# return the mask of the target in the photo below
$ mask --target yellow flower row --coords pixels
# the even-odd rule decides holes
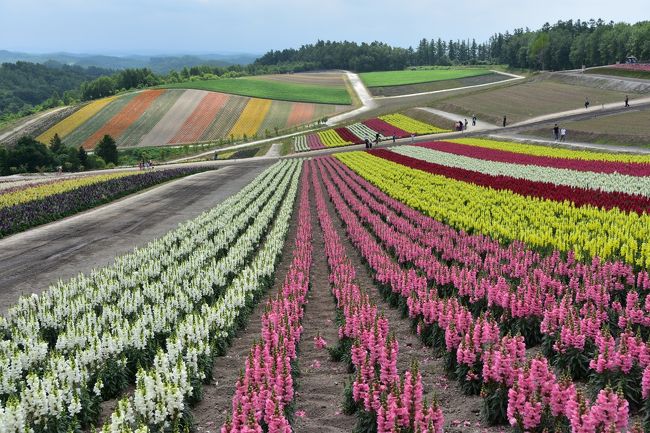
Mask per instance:
[[[432,134],[436,133],[449,132],[449,130],[442,129],[417,120],[400,113],[379,116],[380,119],[398,128],[408,132],[420,135],[427,134]]]
[[[240,138],[244,136],[251,137],[257,133],[262,123],[266,117],[271,107],[273,100],[252,98],[248,103],[235,123],[229,132],[227,136],[233,136],[236,138]]]
[[[596,161],[606,161],[632,163],[650,163],[650,155],[636,155],[575,150],[534,145],[530,145],[512,142],[503,142],[484,139],[472,138],[457,139],[449,140],[451,142],[480,147],[536,156],[550,157],[564,159],[574,159]]]
[[[68,135],[78,127],[89,119],[111,102],[119,96],[112,96],[91,102],[64,119],[37,137],[37,141],[49,145],[50,141],[57,132],[61,139]]]
[[[335,130],[331,129],[326,130],[317,132],[322,143],[327,147],[334,147],[345,146],[353,143],[345,140],[337,134]]]
[[[134,171],[123,172],[90,176],[79,177],[60,181],[60,182],[38,185],[22,190],[0,195],[0,208],[8,207],[27,202],[44,198],[48,196],[61,193],[81,187],[135,174],[140,172]]]
[[[627,263],[646,268],[650,266],[650,216],[646,214],[626,213],[616,209],[606,211],[590,206],[575,207],[572,203],[526,197],[507,191],[498,191],[414,169],[362,152],[353,152],[335,155],[343,163],[394,198],[438,220],[469,233],[482,233],[502,241],[520,240],[533,247],[545,250],[556,249],[563,251],[574,250],[578,259],[585,260],[597,256],[603,259],[621,259]]]

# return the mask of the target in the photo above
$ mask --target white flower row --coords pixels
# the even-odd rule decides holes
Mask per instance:
[[[84,344],[83,348],[67,353],[64,358],[57,350],[49,357],[42,377],[29,373],[19,399],[11,398],[7,403],[6,411],[0,406],[0,427],[19,426],[21,418],[26,422],[48,416],[70,416],[79,412],[78,388],[87,382],[90,375],[89,367],[101,367],[103,361],[120,353],[128,344],[142,349],[156,333],[162,330],[171,332],[180,312],[191,312],[195,303],[218,286],[226,283],[225,275],[234,271],[255,246],[264,229],[260,229],[263,221],[268,225],[268,218],[258,218],[256,203],[263,203],[266,197],[273,195],[265,209],[275,209],[289,178],[283,175],[296,169],[297,163],[284,163],[270,170],[261,179],[271,181],[254,184],[241,191],[237,200],[227,200],[221,207],[221,212],[216,212],[218,234],[226,233],[219,242],[212,240],[212,245],[220,245],[215,249],[200,247],[190,254],[185,239],[205,240],[210,230],[203,230],[200,225],[189,223],[180,227],[178,231],[185,234],[184,238],[171,233],[130,256],[119,258],[112,269],[93,272],[92,279],[79,277],[69,286],[60,283],[45,296],[51,309],[58,304],[52,300],[72,301],[74,312],[83,315],[75,321],[68,321],[64,327],[67,333],[60,334],[56,344],[61,350]],[[165,271],[149,272],[149,277],[157,275],[162,278],[147,286],[148,281],[139,281],[135,284],[128,278],[122,280],[119,272],[137,269],[133,262],[144,264],[152,262],[138,259],[144,256],[141,252],[150,246],[155,260],[170,257],[158,254],[157,247],[163,245],[175,258],[187,258],[182,267],[170,262]],[[117,305],[102,304],[102,320],[93,319],[91,314],[85,314],[96,310],[80,307],[80,299],[86,294],[82,290],[85,281],[92,281],[86,287],[92,298],[85,301],[91,303],[98,297],[103,303],[112,298],[96,294],[100,288],[123,294]],[[253,218],[261,223],[252,225],[221,260],[208,262],[208,266],[202,267],[210,253],[219,252],[240,230],[225,230],[228,224],[246,224]],[[10,316],[11,324],[24,323],[42,311],[37,297],[20,305],[20,310],[27,313]],[[82,331],[89,333],[93,326],[107,330],[101,335],[96,331],[90,340]],[[75,296],[57,295],[50,293],[59,289],[64,293],[68,286]],[[241,218],[231,219],[241,208],[238,203],[247,206]],[[125,314],[138,313],[133,323],[123,320]],[[142,305],[135,306],[124,299],[142,299]],[[203,215],[194,221],[203,224],[210,218]],[[263,194],[259,194],[260,184],[267,188]],[[176,251],[169,251],[175,245],[180,245]],[[38,329],[38,321],[30,329]],[[251,205],[251,199],[261,199]],[[73,333],[76,338],[66,338]],[[69,345],[73,339],[77,344]],[[220,271],[205,272],[215,269]]]
[[[646,196],[650,196],[650,177],[631,176],[615,173],[602,173],[588,172],[566,169],[490,161],[414,146],[398,146],[390,150],[396,153],[449,167],[460,168],[494,176],[503,175],[538,182],[546,182],[555,184],[588,189],[595,189],[607,192],[619,192]]]
[[[302,135],[294,138],[293,142],[296,153],[297,152],[310,150],[310,149],[307,143],[307,137],[306,135]]]
[[[377,131],[376,131],[362,123],[355,123],[346,127],[349,130],[358,137],[362,139],[368,138],[369,140],[374,141],[375,137],[376,137]],[[380,140],[384,141],[387,137],[381,134],[380,135]]]
[[[291,186],[275,219],[275,223],[253,261],[239,274],[228,287],[224,296],[211,306],[204,306],[202,311],[187,316],[174,335],[167,340],[167,352],[159,352],[152,369],[138,372],[136,390],[133,399],[128,398],[121,400],[119,413],[113,413],[110,424],[104,425],[104,431],[131,431],[139,425],[154,425],[160,428],[165,428],[182,416],[186,399],[191,392],[190,376],[203,378],[196,359],[202,355],[207,355],[217,341],[226,338],[233,332],[237,318],[242,311],[265,286],[274,272],[277,260],[284,244],[298,187],[299,170],[292,179]],[[273,218],[273,214],[262,212],[259,219]],[[131,413],[135,415],[126,419],[122,413]]]

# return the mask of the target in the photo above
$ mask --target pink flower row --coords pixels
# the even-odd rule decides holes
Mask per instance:
[[[504,337],[499,345],[494,342],[498,335],[495,322],[488,318],[474,319],[467,309],[458,303],[455,298],[446,301],[438,299],[436,294],[421,287],[406,289],[398,284],[390,284],[393,291],[407,297],[411,317],[422,316],[425,323],[434,324],[444,329],[448,352],[458,347],[457,354],[458,362],[473,363],[476,359],[477,352],[468,351],[468,346],[480,351],[481,346],[487,347],[481,355],[483,362],[483,381],[487,383],[493,381],[509,387],[513,385],[525,370],[525,346],[521,337]],[[331,182],[327,178],[326,183],[333,202],[348,228],[348,235],[377,274],[377,279],[381,282],[380,274],[390,267],[388,263],[389,259],[359,222],[343,201]],[[406,271],[392,267],[391,272],[401,274],[402,279],[407,278]],[[367,207],[356,205],[354,210],[366,215]],[[582,418],[573,416],[571,423],[581,423]],[[627,402],[622,398],[619,405],[627,407]],[[400,277],[387,279],[390,282],[399,281]],[[535,398],[536,393],[531,391],[527,396]],[[374,267],[383,261],[384,268]],[[382,240],[381,234],[376,230],[375,234]],[[598,413],[598,407],[594,405],[594,414]],[[372,255],[384,256],[381,260]],[[604,390],[600,393],[607,395],[608,391]],[[616,424],[621,421],[608,420]],[[330,169],[330,175],[334,175],[334,171]],[[650,372],[647,379],[650,384]],[[459,344],[464,333],[464,340]],[[428,306],[435,307],[432,311]],[[532,422],[528,419],[527,426]],[[340,191],[345,196],[346,191]]]
[[[406,372],[401,379],[397,369],[397,362],[399,347],[397,340],[389,336],[389,322],[379,314],[376,306],[370,300],[367,293],[361,289],[355,281],[355,270],[345,253],[345,249],[330,217],[315,170],[312,175],[318,215],[325,241],[325,250],[330,270],[330,279],[337,306],[343,314],[345,322],[339,329],[339,338],[352,341],[351,358],[356,371],[356,376],[353,385],[353,398],[365,411],[376,413],[378,433],[404,431],[404,430],[434,433],[442,433],[443,414],[434,401],[430,407],[424,403],[421,375],[415,368]]]
[[[291,360],[296,359],[296,348],[302,333],[301,320],[303,316],[308,288],[313,249],[309,192],[309,172],[306,166],[301,181],[301,188],[298,218],[298,225],[292,261],[283,285],[275,297],[268,301],[262,318],[261,341],[254,344],[246,361],[243,374],[237,382],[235,393],[232,400],[232,412],[230,418],[221,428],[221,433],[243,433],[262,432],[265,424],[269,433],[290,433],[292,430],[285,415],[285,408],[294,399],[294,386],[292,376]]]

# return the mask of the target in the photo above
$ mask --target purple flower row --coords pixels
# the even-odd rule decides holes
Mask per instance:
[[[118,178],[95,184],[80,187],[76,189],[56,194],[36,200],[0,209],[0,237],[23,231],[39,225],[48,223],[109,202],[124,196],[173,179],[186,176],[208,170],[202,166],[197,168],[179,168],[160,170]]]

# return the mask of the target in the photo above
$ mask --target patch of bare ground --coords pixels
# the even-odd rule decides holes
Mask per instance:
[[[328,208],[338,232],[342,239],[349,259],[357,271],[357,281],[362,288],[366,289],[371,298],[377,305],[380,311],[388,320],[392,331],[395,335],[399,343],[399,349],[398,368],[401,373],[411,366],[412,361],[417,361],[422,375],[425,396],[428,400],[435,397],[443,412],[445,419],[445,433],[494,433],[503,430],[502,426],[490,427],[481,422],[480,411],[482,400],[479,396],[470,396],[464,395],[457,383],[447,378],[442,357],[435,356],[433,349],[424,345],[416,334],[412,331],[411,322],[408,318],[403,316],[399,310],[390,306],[383,298],[360,254],[347,237],[345,229],[331,202],[328,202]],[[321,187],[327,193],[324,187],[321,180]]]
[[[195,428],[197,433],[215,433],[219,431],[232,411],[231,405],[236,383],[254,342],[260,339],[261,318],[268,300],[277,293],[283,284],[285,277],[293,259],[292,251],[294,246],[298,224],[291,224],[284,244],[280,260],[276,267],[273,284],[266,294],[261,298],[248,319],[248,325],[243,329],[239,330],[232,342],[231,346],[226,349],[226,354],[216,358],[213,368],[213,378],[211,382],[203,385],[203,399],[191,409]],[[294,202],[293,215],[297,215],[299,199]]]
[[[310,290],[303,320],[303,333],[298,350],[298,357],[300,376],[297,381],[297,392],[295,402],[296,414],[293,429],[301,433],[317,433],[324,432],[335,433],[352,432],[355,424],[355,417],[343,414],[341,409],[344,393],[344,385],[348,376],[345,363],[332,361],[327,350],[315,348],[314,338],[320,335],[331,346],[335,345],[338,338],[338,328],[335,323],[335,302],[330,290],[328,265],[323,253],[325,246],[322,232],[318,220],[315,203],[312,198],[311,205],[314,258],[310,275]]]

